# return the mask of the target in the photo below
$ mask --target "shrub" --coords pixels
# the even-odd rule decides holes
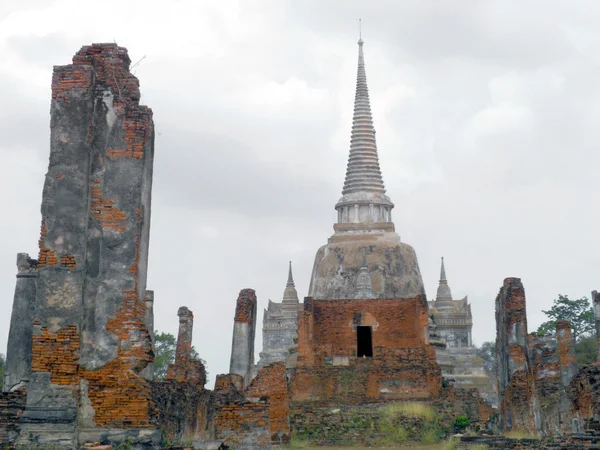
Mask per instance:
[[[469,426],[470,422],[470,418],[465,416],[457,416],[455,420],[454,427],[454,428],[457,432],[461,432],[463,431]]]

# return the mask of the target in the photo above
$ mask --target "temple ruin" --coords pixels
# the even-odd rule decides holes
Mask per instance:
[[[140,92],[126,49],[111,43],[83,46],[68,66],[55,66],[52,81],[50,162],[42,196],[42,217],[37,260],[24,253],[17,254],[17,278],[9,333],[4,392],[0,393],[0,443],[10,448],[102,449],[127,448],[141,450],[188,447],[258,449],[286,446],[298,435],[314,439],[319,445],[370,439],[367,444],[388,442],[382,413],[387,407],[408,402],[436,412],[436,426],[446,434],[452,433],[459,418],[466,419],[473,430],[495,435],[464,436],[463,444],[481,439],[491,448],[588,448],[600,439],[600,362],[577,368],[569,322],[557,322],[556,336],[528,334],[524,288],[519,278],[506,278],[496,299],[496,349],[498,361],[498,409],[491,407],[489,382],[472,342],[472,315],[468,299],[453,300],[443,260],[436,298],[428,303],[414,247],[402,242],[392,219],[393,203],[386,193],[379,161],[367,84],[362,38],[359,42],[354,112],[347,169],[332,235],[316,253],[308,295],[300,303],[290,265],[282,302],[268,302],[263,321],[263,349],[255,365],[255,338],[259,299],[254,288],[240,289],[233,318],[229,373],[216,375],[214,390],[206,389],[206,367],[192,350],[194,314],[186,305],[177,310],[179,327],[175,355],[164,380],[153,380],[155,293],[147,289],[154,132],[151,109],[139,104]],[[592,292],[597,333],[600,337],[600,294]],[[532,439],[512,439],[501,435],[513,432],[524,433]],[[407,425],[413,430],[425,425],[412,418]]]

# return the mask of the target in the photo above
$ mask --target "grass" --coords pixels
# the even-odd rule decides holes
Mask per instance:
[[[412,418],[420,418],[426,421],[431,421],[437,418],[437,415],[434,409],[428,405],[418,402],[399,402],[390,404],[383,409],[383,414],[390,417],[402,416]]]
[[[408,432],[402,427],[398,425],[393,423],[393,417],[383,416],[379,423],[379,431],[383,436],[381,444],[393,444],[402,443],[408,440]]]
[[[504,433],[504,436],[508,438],[517,439],[539,439],[539,437],[527,432],[519,430],[512,430],[514,431],[509,431]]]
[[[440,426],[437,413],[432,407],[426,404],[418,402],[396,402],[388,405],[382,409],[379,424],[379,430],[384,436],[382,444],[403,443],[409,440],[415,441],[419,441],[424,444],[430,444],[438,443],[445,433]],[[416,419],[422,422],[422,429],[416,432],[414,430],[410,433],[399,424],[401,418]]]

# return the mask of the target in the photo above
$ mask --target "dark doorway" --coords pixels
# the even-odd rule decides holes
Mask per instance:
[[[372,328],[369,326],[357,326],[357,357],[373,357],[372,336]]]

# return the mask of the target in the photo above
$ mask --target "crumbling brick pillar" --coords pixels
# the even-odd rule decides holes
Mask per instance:
[[[193,313],[187,307],[183,306],[179,308],[177,315],[179,318],[179,328],[178,335],[175,358],[175,364],[180,363],[185,360],[190,358],[191,354],[193,330]]]
[[[252,378],[252,371],[254,364],[254,346],[256,322],[257,298],[254,289],[242,289],[239,294],[237,301],[235,314],[230,365],[230,374],[237,374],[243,377],[244,382],[244,386],[248,386]]]
[[[506,431],[515,430],[521,430],[531,433],[537,433],[541,428],[540,417],[538,409],[532,370],[527,345],[528,340],[527,335],[526,300],[523,286],[519,278],[506,278],[496,299],[496,322],[497,328],[496,349],[498,361],[499,412],[502,429]]]
[[[37,261],[32,259],[25,253],[18,253],[17,258],[17,266],[18,270],[8,340],[6,360],[6,366],[3,389],[6,393],[21,383],[26,384],[30,377],[32,357],[32,325],[35,306],[37,270]]]
[[[204,385],[206,381],[206,373],[205,368],[201,361],[193,360],[191,356],[193,332],[193,312],[183,305],[178,309],[179,327],[174,364],[169,365],[166,379],[181,382]]]
[[[572,336],[571,324],[567,321],[559,321],[556,325],[557,349],[563,386],[568,387],[577,371],[577,366]]]
[[[597,351],[596,360],[600,363],[600,293],[594,290],[592,292],[593,312],[594,310],[595,325],[597,346]]]

